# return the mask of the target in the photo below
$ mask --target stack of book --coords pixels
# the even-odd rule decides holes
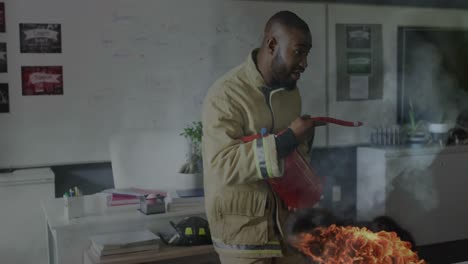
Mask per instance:
[[[110,189],[102,191],[107,194],[107,206],[135,205],[139,207],[140,201],[140,196],[151,197],[160,196],[165,197],[167,192],[156,190],[151,190],[135,188],[123,188],[121,189]]]
[[[169,191],[165,199],[166,208],[166,212],[176,212],[196,210],[200,211],[204,210],[204,192],[203,188],[194,188],[196,189],[177,190]]]
[[[125,256],[147,256],[158,253],[161,241],[160,237],[147,230],[142,231],[128,232],[99,235],[90,237],[91,245],[88,251],[89,256],[95,263],[106,262],[104,261]]]

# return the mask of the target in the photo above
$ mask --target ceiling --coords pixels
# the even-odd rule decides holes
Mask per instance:
[[[268,2],[314,2],[333,3],[356,4],[382,5],[390,5],[407,6],[430,7],[445,8],[464,9],[468,9],[468,0],[262,0]]]

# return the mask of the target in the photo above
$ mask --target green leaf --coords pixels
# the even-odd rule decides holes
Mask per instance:
[[[189,139],[193,141],[193,142],[197,142],[200,143],[202,139],[202,123],[199,121],[193,121],[190,125],[184,128],[182,133],[180,135],[184,136],[184,137]]]

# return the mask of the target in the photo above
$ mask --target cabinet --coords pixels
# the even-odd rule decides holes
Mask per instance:
[[[393,218],[404,228],[411,232],[418,245],[430,244],[451,241],[468,238],[468,176],[468,146],[455,146],[453,147],[387,148],[359,147],[357,153],[357,200],[356,207],[358,220],[369,220],[376,216],[387,215]]]
[[[0,209],[2,210],[0,216],[0,263],[47,263],[47,258],[46,233],[43,228],[45,224],[40,205],[40,200],[45,199],[52,199],[54,196],[54,173],[48,168],[36,169],[19,170],[9,173],[0,173]]]

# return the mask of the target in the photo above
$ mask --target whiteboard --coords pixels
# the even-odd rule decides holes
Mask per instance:
[[[298,3],[275,3],[248,1],[190,0],[85,0],[81,1],[65,0],[6,0],[7,18],[8,74],[0,77],[0,81],[10,83],[10,114],[0,114],[0,167],[17,167],[102,161],[109,161],[109,141],[113,134],[165,130],[178,134],[185,125],[200,119],[201,105],[206,92],[213,82],[228,70],[243,62],[251,50],[259,45],[265,22],[275,12],[286,9],[294,11],[306,20],[311,28],[314,45],[310,57],[309,68],[300,83],[304,101],[304,113],[325,114],[325,8],[324,4]],[[62,54],[20,54],[19,49],[18,23],[60,23],[62,27]],[[20,67],[29,65],[63,65],[64,79],[64,96],[21,96]],[[324,131],[319,131],[317,138],[319,144],[324,141]]]

